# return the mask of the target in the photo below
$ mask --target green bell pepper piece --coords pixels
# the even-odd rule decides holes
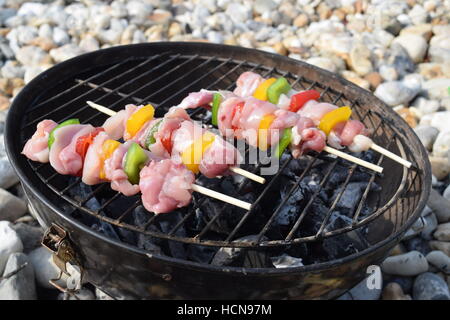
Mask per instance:
[[[213,125],[217,126],[218,124],[218,115],[220,104],[222,99],[222,95],[219,93],[214,93],[213,97],[212,112],[212,119],[211,121]]]
[[[126,154],[124,168],[124,172],[127,174],[129,182],[133,184],[138,184],[140,179],[140,171],[145,165],[148,159],[147,155],[143,148],[140,147],[138,143],[133,142],[129,148]]]
[[[80,123],[79,119],[69,119],[59,124],[51,130],[48,140],[48,145],[49,149],[51,148],[55,140],[54,134],[56,130],[62,127],[69,125],[80,124]]]
[[[279,99],[280,95],[288,93],[291,89],[291,87],[288,82],[284,77],[280,77],[267,89],[267,93],[268,101],[274,104],[277,104]]]
[[[156,142],[156,138],[155,140],[154,135],[159,129],[160,125],[162,121],[162,119],[161,118],[158,122],[153,125],[148,134],[146,138],[145,145],[145,146],[148,150],[150,146]]]
[[[284,151],[289,145],[291,141],[292,137],[292,128],[287,128],[285,129],[284,130],[282,136],[275,150],[275,154],[277,158],[280,158],[282,155]]]

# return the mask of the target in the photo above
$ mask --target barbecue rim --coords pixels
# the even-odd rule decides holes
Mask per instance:
[[[87,226],[66,215],[59,206],[43,194],[32,180],[39,177],[32,177],[26,172],[31,169],[24,166],[25,160],[20,152],[23,145],[19,143],[18,126],[23,122],[22,113],[33,110],[24,106],[36,104],[41,94],[46,91],[51,81],[55,84],[69,80],[74,74],[88,71],[93,66],[108,65],[118,62],[121,56],[131,56],[137,59],[152,54],[173,53],[179,51],[186,55],[190,54],[208,58],[215,57],[221,61],[230,61],[262,66],[289,73],[293,75],[300,74],[324,89],[339,92],[344,96],[354,96],[365,103],[379,106],[377,112],[404,143],[400,144],[397,139],[397,145],[403,158],[407,156],[405,148],[415,148],[415,153],[410,155],[415,166],[412,170],[421,177],[423,183],[419,199],[415,208],[407,208],[414,213],[407,216],[407,220],[388,237],[370,246],[364,250],[333,261],[293,268],[287,268],[287,270],[268,268],[244,268],[226,267],[230,270],[261,271],[272,273],[282,273],[292,269],[305,270],[316,270],[343,263],[363,255],[367,255],[383,246],[400,241],[403,234],[419,216],[426,203],[431,187],[431,172],[427,153],[415,134],[407,125],[402,118],[369,92],[364,90],[332,73],[290,58],[269,53],[239,47],[190,42],[161,42],[157,43],[120,46],[101,50],[85,54],[63,62],[39,75],[26,86],[22,90],[14,100],[7,117],[5,131],[5,142],[7,154],[22,183],[41,201],[47,206],[53,209],[61,218],[96,237],[136,252],[149,255],[148,251],[109,238],[91,229]],[[368,224],[387,210],[402,194],[409,170],[402,167],[402,181],[399,187],[388,202],[374,213],[370,217],[364,224]],[[185,241],[175,238],[168,239],[193,244],[232,247],[254,247],[253,243],[238,243],[221,241],[217,243],[209,240],[191,241]],[[295,239],[291,241],[277,240],[262,242],[256,246],[284,246],[299,242]],[[176,262],[181,260],[163,255],[151,255],[159,259]],[[195,266],[206,266],[201,263],[182,260],[184,264]],[[350,226],[349,230],[341,230],[341,233],[354,230],[355,226]],[[221,271],[225,268],[208,265],[208,268],[216,268]],[[248,62],[245,57],[250,58],[259,62]]]

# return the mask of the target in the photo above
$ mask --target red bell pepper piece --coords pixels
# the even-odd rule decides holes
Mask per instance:
[[[77,139],[76,146],[76,151],[82,158],[84,162],[84,160],[89,147],[93,142],[94,139],[100,132],[105,131],[104,128],[99,127],[101,128],[95,128],[95,130],[85,135],[81,136]]]
[[[302,108],[305,103],[310,100],[318,100],[320,96],[319,92],[315,90],[305,90],[307,91],[300,92],[292,96],[291,99],[289,110],[293,112],[297,112],[298,110]]]

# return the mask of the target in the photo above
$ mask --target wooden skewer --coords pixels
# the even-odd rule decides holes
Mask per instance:
[[[375,151],[380,153],[393,160],[401,164],[407,168],[410,168],[412,165],[412,163],[391,152],[389,150],[385,149],[374,143],[373,142],[370,148]]]
[[[252,180],[261,184],[265,183],[266,179],[243,169],[238,167],[229,167],[230,171],[248,178],[248,179]],[[97,110],[110,116],[114,116],[117,112],[108,108],[98,104],[91,101],[87,101],[86,103],[91,107]]]
[[[373,142],[370,138],[363,135],[357,135],[354,137],[354,141],[358,141],[359,143],[369,145],[371,149],[382,154],[387,157],[401,164],[407,168],[410,168],[412,165],[412,163],[404,159],[399,156],[380,146]]]
[[[251,206],[251,204],[249,203],[232,197],[215,191],[195,184],[193,184],[192,187],[193,191],[194,191],[198,192],[215,199],[220,200],[244,209],[246,210],[250,210]]]
[[[229,170],[237,174],[241,175],[261,184],[264,184],[265,182],[265,178],[262,177],[245,170],[239,167],[230,167]]]
[[[328,146],[326,146],[323,150],[331,154],[333,154],[337,156],[347,160],[351,162],[353,162],[359,165],[375,171],[382,174],[383,168],[379,166],[366,161],[350,155]]]

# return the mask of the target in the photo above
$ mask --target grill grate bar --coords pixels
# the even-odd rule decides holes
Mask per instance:
[[[91,192],[87,195],[86,199],[85,199],[80,202],[80,206],[83,206],[91,199],[97,194],[104,189],[107,185],[106,183],[102,183]]]
[[[143,103],[143,99],[133,96],[129,96],[129,95],[122,92],[110,89],[107,87],[102,86],[95,84],[91,82],[87,82],[86,80],[76,79],[75,81],[79,83],[81,83],[90,87],[94,89],[96,89],[109,93],[111,93],[119,95],[120,97],[132,99],[134,102],[139,104]],[[158,104],[151,102],[150,103],[155,106]]]
[[[283,207],[289,199],[291,195],[295,192],[298,187],[306,174],[307,174],[314,164],[316,162],[317,158],[313,158],[308,164],[308,165],[286,195],[282,200],[275,210],[274,212],[266,224],[258,235],[257,242],[260,243],[263,237],[267,232],[269,229],[272,223]],[[291,155],[289,161],[287,161],[286,166],[293,159]],[[285,167],[284,165],[283,170]]]
[[[78,100],[86,96],[95,91],[95,89],[92,89],[80,95],[61,105],[53,109],[49,112],[29,122],[24,126],[25,128],[35,124],[44,119],[49,115],[64,108]],[[143,66],[160,57],[162,55],[157,55],[145,60],[141,63],[116,77],[111,78],[103,83],[103,85],[107,84],[121,77],[126,74],[134,72],[137,69]],[[63,119],[68,119],[72,116],[89,107],[86,105],[70,115]]]
[[[143,203],[141,199],[138,199],[138,200],[118,217],[115,221],[116,223],[120,224],[123,219],[136,208]]]
[[[170,59],[154,68],[149,70],[134,78],[124,83],[117,88],[101,97],[94,100],[94,102],[98,102],[114,93],[120,89],[132,83],[137,80],[146,76],[159,69],[165,65],[176,59],[175,57]],[[95,118],[100,115],[105,115],[101,112],[96,110],[94,115],[84,120],[84,123],[88,123]],[[85,104],[81,109],[73,113],[64,119],[69,118],[81,111],[91,107],[89,105]],[[150,84],[158,79],[154,79],[152,82],[148,83],[142,87],[135,90],[127,96],[132,96],[132,95],[146,86],[150,85]],[[115,106],[126,98],[121,98],[120,100],[110,105],[111,110]],[[102,86],[108,82],[116,80],[125,74],[125,72],[119,76],[111,79],[101,85]],[[89,92],[97,90],[98,89],[91,89]]]
[[[308,212],[307,211],[322,189],[323,185],[325,184],[338,161],[337,158],[330,166],[330,167],[325,176],[324,176],[317,189],[310,199],[297,220],[296,221],[294,225],[285,239],[286,241],[290,241],[299,227],[304,218]]]
[[[362,210],[363,205],[366,201],[366,199],[369,193],[371,186],[374,181],[376,176],[375,172],[371,173],[371,176],[361,199],[358,205],[357,209],[353,218],[353,224],[355,224]],[[379,165],[383,162],[384,155],[380,154],[380,156],[377,162],[377,165]],[[388,142],[387,149],[391,145],[392,141],[394,141],[395,137],[392,139]],[[395,136],[395,132],[394,135]]]
[[[333,202],[331,207],[329,209],[318,231],[315,236],[316,238],[320,238],[330,218],[332,213],[339,202],[345,191],[350,181],[350,180],[354,173],[357,166],[355,163],[349,170],[349,174],[348,174],[344,183],[341,191]]]
[[[127,99],[143,89],[148,87],[154,83],[161,80],[161,79],[177,70],[179,68],[191,62],[196,59],[199,55],[195,55],[185,61],[149,82],[142,86],[132,91],[132,92],[121,98],[117,101],[111,104],[110,107],[115,107],[123,101]],[[124,87],[131,84],[137,80],[142,78],[148,75],[152,72],[161,68],[167,64],[175,60],[182,55],[178,54],[167,61],[161,64],[156,67],[145,72],[136,77],[121,85],[117,88],[97,99],[93,102],[99,102],[103,99],[117,92]],[[90,121],[96,117],[104,114],[98,111],[94,115],[85,121]],[[145,97],[142,101],[146,101]]]
[[[191,74],[196,70],[208,64],[212,61],[213,61],[215,57],[211,57],[198,66],[192,69],[188,72],[183,75],[184,76],[179,77],[174,81],[145,97],[144,100],[148,100],[149,99],[155,95],[166,89],[175,83],[187,77]],[[187,86],[181,89],[174,94],[173,94],[160,103],[160,105],[163,105],[170,100],[184,92],[188,88],[192,87],[193,86],[201,80],[221,67],[227,63],[227,61],[224,61],[219,65],[214,68],[195,81],[191,83]],[[232,59],[228,59],[229,62]]]
[[[73,182],[67,186],[63,189],[61,191],[62,194],[64,194],[69,190],[81,182],[81,178],[79,177],[77,177],[74,182]]]
[[[256,200],[253,205],[252,208],[256,208],[259,203],[271,188],[272,186],[275,182],[281,175],[282,170],[285,169],[292,159],[292,157],[290,157],[280,169],[277,173],[270,181],[260,195]],[[245,214],[226,239],[225,241],[230,242],[234,237],[243,225],[253,211],[255,209],[251,209]],[[261,241],[258,238],[257,242]]]
[[[104,209],[118,198],[119,198],[121,194],[120,192],[116,192],[114,195],[101,205],[102,206],[98,209],[99,211],[104,210]]]
[[[65,94],[70,93],[75,89],[84,84],[82,82],[77,85],[69,88],[56,95],[41,102],[29,110],[32,111],[41,106],[51,101],[64,95]],[[114,70],[127,63],[131,61],[133,59],[127,59],[118,64],[116,64],[99,73],[92,76],[85,80],[86,82],[91,81],[109,72]]]

